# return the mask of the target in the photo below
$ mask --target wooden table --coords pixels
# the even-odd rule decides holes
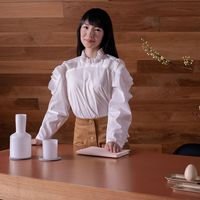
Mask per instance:
[[[85,156],[75,155],[72,145],[59,145],[59,155],[63,158],[60,161],[46,162],[37,159],[42,155],[42,147],[32,147],[33,154],[32,159],[16,161],[9,160],[9,150],[1,151],[0,154],[0,199],[10,199],[15,200],[34,199],[61,200],[59,199],[76,200],[95,200],[99,199],[104,200],[147,200],[188,199],[195,200],[200,199],[200,195],[195,193],[179,192],[172,190],[164,177],[173,173],[183,173],[185,167],[190,163],[194,164],[200,173],[200,159],[197,157],[177,156],[152,152],[134,152],[130,155],[118,159],[104,158]]]

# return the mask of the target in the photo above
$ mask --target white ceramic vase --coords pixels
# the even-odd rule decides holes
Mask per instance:
[[[10,138],[10,159],[27,159],[31,158],[31,135],[26,132],[26,114],[16,114],[15,116],[16,132],[11,135]]]

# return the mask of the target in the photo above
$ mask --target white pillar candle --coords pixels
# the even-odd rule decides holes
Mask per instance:
[[[42,146],[43,152],[43,159],[46,160],[54,160],[58,158],[58,140],[56,139],[47,139],[45,140],[42,141],[43,148]]]

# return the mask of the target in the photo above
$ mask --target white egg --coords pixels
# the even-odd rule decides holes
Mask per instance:
[[[196,179],[198,175],[196,167],[192,164],[189,164],[185,169],[184,176],[187,181],[192,181]]]

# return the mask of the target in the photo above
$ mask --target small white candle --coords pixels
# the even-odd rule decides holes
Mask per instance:
[[[42,141],[43,149],[42,147],[43,151],[43,159],[46,160],[54,160],[58,158],[58,140],[56,139],[47,139]]]

